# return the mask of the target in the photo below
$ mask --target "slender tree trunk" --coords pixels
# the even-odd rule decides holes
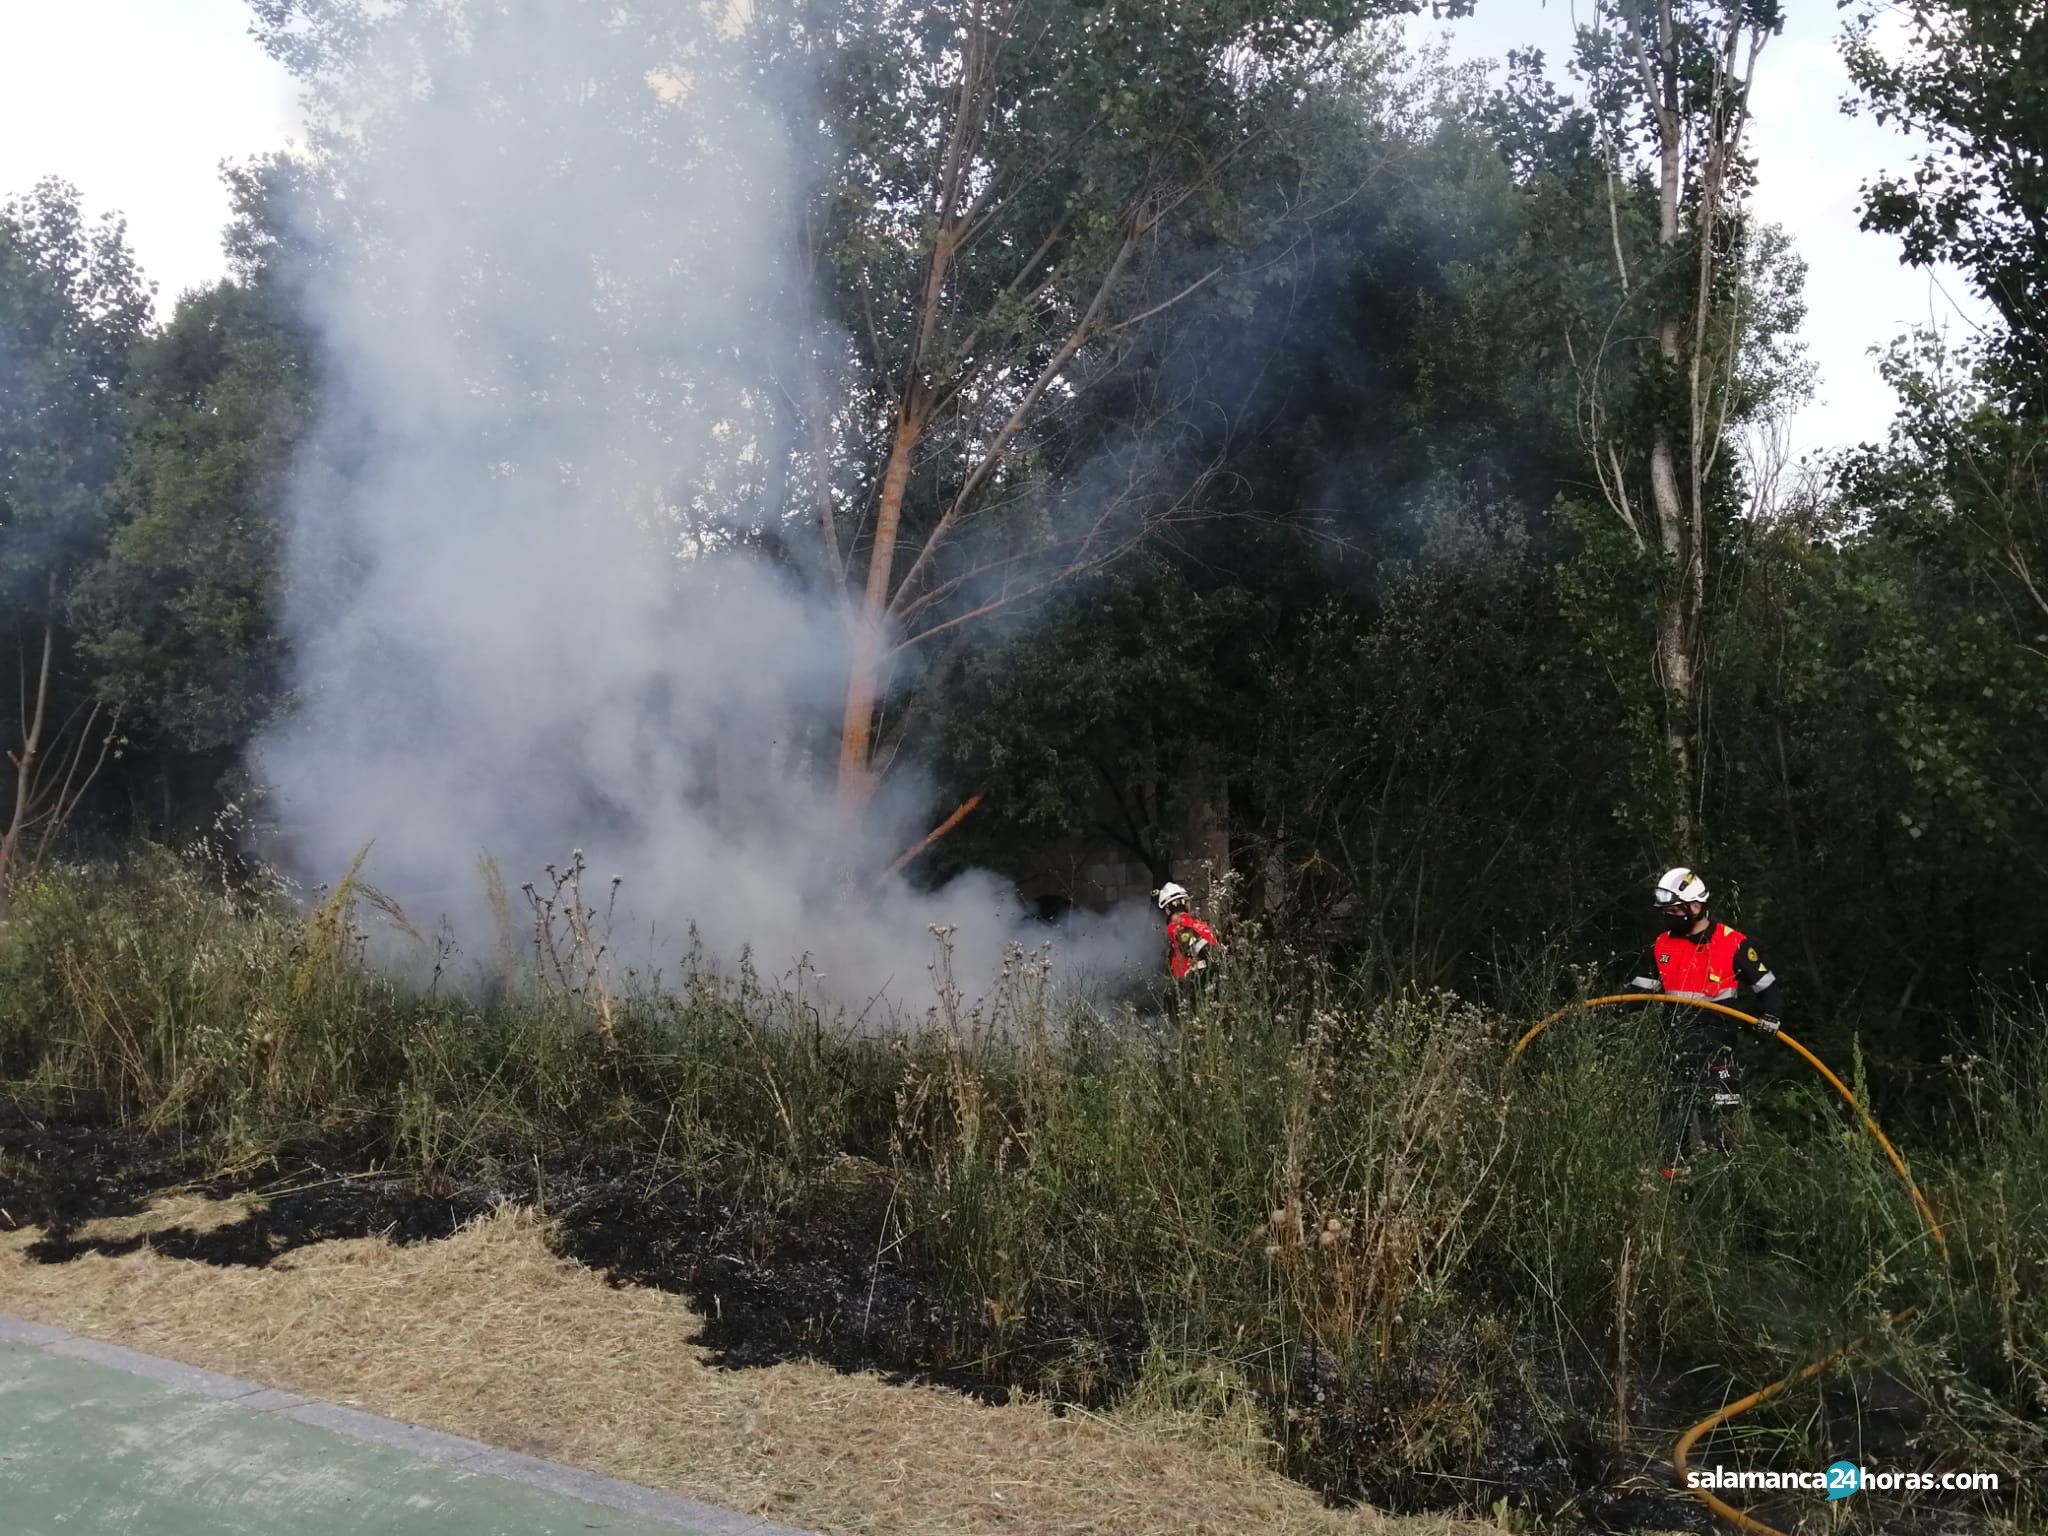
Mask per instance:
[[[864,809],[873,793],[874,779],[870,761],[875,708],[880,694],[882,663],[887,645],[890,586],[912,460],[922,429],[913,400],[904,402],[883,477],[863,596],[853,623],[837,778],[838,795],[842,808],[855,814]]]
[[[1640,551],[1654,548],[1660,563],[1650,660],[1662,710],[1661,739],[1674,857],[1697,860],[1705,776],[1701,730],[1709,682],[1704,654],[1709,503],[1739,346],[1739,299],[1729,318],[1724,358],[1712,353],[1717,277],[1724,258],[1715,240],[1729,194],[1726,175],[1739,154],[1756,58],[1770,26],[1733,0],[1688,7],[1681,27],[1678,0],[1612,0],[1598,9],[1599,25],[1619,43],[1619,68],[1633,73],[1634,102],[1647,112],[1654,137],[1658,262],[1641,264],[1632,278],[1621,237],[1617,188],[1623,181],[1622,146],[1633,133],[1634,106],[1609,125],[1608,233],[1622,295],[1650,293],[1658,375],[1654,418],[1636,443],[1647,462],[1648,498],[1633,493],[1634,456],[1607,425],[1597,396],[1600,363],[1595,359],[1588,439],[1603,492]],[[1683,244],[1695,242],[1689,290],[1677,281]],[[1703,70],[1708,74],[1706,102],[1688,101]],[[1736,70],[1746,40],[1747,64]]]
[[[1673,856],[1695,857],[1697,829],[1692,807],[1697,762],[1693,728],[1697,713],[1698,674],[1693,653],[1700,618],[1695,594],[1704,592],[1690,577],[1703,563],[1701,508],[1681,487],[1676,436],[1668,411],[1654,427],[1650,456],[1651,492],[1668,587],[1659,605],[1654,666],[1664,697],[1663,743],[1671,779]],[[1659,245],[1669,253],[1681,239],[1680,207],[1684,180],[1678,42],[1671,0],[1659,5],[1653,100],[1659,140]],[[1660,359],[1674,381],[1683,373],[1685,344],[1675,295],[1667,298],[1657,328]]]
[[[0,834],[0,915],[7,911],[12,881],[15,876],[27,827],[34,807],[36,779],[46,717],[54,647],[54,624],[45,624],[32,711],[27,721],[22,748],[9,756],[15,770],[15,791],[12,811],[5,832]]]
[[[1693,723],[1697,717],[1697,673],[1694,651],[1704,587],[1691,578],[1701,565],[1699,513],[1681,489],[1677,472],[1678,453],[1671,424],[1660,421],[1654,432],[1650,458],[1652,502],[1657,521],[1666,588],[1659,601],[1655,645],[1655,671],[1664,695],[1663,744],[1671,777],[1673,856],[1696,857],[1696,826],[1691,803],[1697,770]],[[1668,322],[1666,329],[1675,335],[1676,322]]]
[[[882,688],[895,561],[900,540],[902,512],[915,450],[923,433],[929,396],[924,379],[944,306],[946,286],[961,235],[970,154],[994,83],[988,71],[988,34],[978,20],[969,30],[958,93],[946,132],[946,147],[929,209],[933,242],[919,296],[894,434],[883,474],[862,597],[853,619],[837,778],[838,800],[852,822],[872,799],[875,777],[871,760],[875,710]]]
[[[847,676],[836,777],[837,800],[849,826],[857,824],[892,753],[878,744],[876,716],[895,651],[1024,600],[1101,563],[1095,530],[1079,540],[1048,543],[1044,570],[1020,566],[1005,576],[1000,594],[935,623],[928,616],[937,605],[964,590],[975,571],[934,579],[941,553],[951,549],[1047,397],[1090,341],[1151,319],[1203,288],[1215,272],[1113,326],[1109,312],[1130,264],[1151,232],[1228,161],[1226,156],[1185,181],[1157,179],[1123,209],[1124,235],[1099,274],[1091,297],[1063,335],[1044,334],[1045,357],[1011,403],[997,372],[1017,365],[1003,356],[1018,345],[1000,335],[1012,322],[1001,313],[962,315],[949,310],[959,259],[988,233],[993,213],[1040,173],[1024,170],[1005,185],[975,159],[1001,107],[1000,74],[1021,3],[1006,4],[966,7],[959,87],[935,141],[944,144],[925,214],[931,247],[913,313],[893,434],[875,501],[875,520],[858,595],[850,598]],[[993,426],[983,442],[967,436],[958,487],[927,525],[904,532],[904,506],[916,452],[933,422],[957,410]],[[1015,268],[1004,294],[1028,310],[1051,284],[1047,266],[1071,233],[1071,216],[1061,215],[1019,245],[1029,252]],[[837,546],[828,486],[819,491],[819,526]],[[858,534],[851,534],[841,572],[851,587]],[[999,426],[987,417],[1001,403],[1009,407]],[[991,572],[1015,563],[998,559],[985,568]]]
[[[1680,580],[1678,589],[1661,607],[1657,644],[1659,672],[1665,695],[1664,746],[1673,785],[1672,827],[1674,856],[1697,858],[1697,827],[1692,798],[1698,771],[1693,725],[1697,717],[1698,679],[1691,640],[1695,631],[1695,606],[1687,600],[1689,585]]]

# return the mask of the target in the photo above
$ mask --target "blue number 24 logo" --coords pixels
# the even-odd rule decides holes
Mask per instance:
[[[1844,1498],[1859,1491],[1862,1484],[1862,1472],[1857,1463],[1844,1459],[1831,1464],[1826,1470],[1826,1500],[1830,1502]]]

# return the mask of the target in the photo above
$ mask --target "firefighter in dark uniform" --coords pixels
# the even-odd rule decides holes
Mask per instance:
[[[1696,998],[1736,1008],[1759,1019],[1764,1030],[1776,1032],[1785,1006],[1786,990],[1747,935],[1710,917],[1707,885],[1692,869],[1680,867],[1669,870],[1656,882],[1652,900],[1665,928],[1653,943],[1646,965],[1630,980],[1633,987],[1646,992]],[[1673,1009],[1668,1023],[1673,1078],[1666,1106],[1665,1139],[1671,1161],[1664,1171],[1666,1179],[1680,1176],[1691,1158],[1703,1152],[1726,1152],[1730,1118],[1741,1108],[1740,1073],[1733,1047],[1740,1023],[1711,1009]]]

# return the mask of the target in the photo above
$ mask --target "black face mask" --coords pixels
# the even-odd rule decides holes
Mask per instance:
[[[1688,936],[1699,919],[1699,915],[1682,910],[1677,912],[1661,912],[1667,933],[1680,937]]]

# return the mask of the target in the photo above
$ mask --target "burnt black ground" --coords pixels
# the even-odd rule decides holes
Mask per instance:
[[[948,1386],[995,1403],[1021,1388],[1096,1407],[1127,1387],[1145,1353],[1144,1328],[1132,1319],[1044,1309],[1013,1322],[1000,1353],[977,1342],[986,1331],[960,1326],[973,1305],[950,1297],[941,1276],[915,1267],[896,1248],[886,1192],[872,1182],[843,1184],[820,1206],[785,1211],[654,1176],[618,1154],[552,1168],[527,1166],[475,1185],[447,1185],[384,1170],[362,1149],[305,1146],[281,1159],[286,1176],[217,1178],[172,1139],[114,1125],[88,1110],[46,1116],[0,1102],[0,1229],[45,1228],[29,1255],[58,1264],[88,1253],[117,1256],[148,1246],[168,1256],[222,1265],[263,1265],[311,1243],[376,1235],[400,1243],[441,1239],[501,1203],[538,1204],[558,1220],[558,1250],[623,1285],[643,1285],[685,1295],[707,1320],[701,1342],[717,1364],[737,1369],[802,1359]],[[175,1189],[261,1196],[263,1204],[249,1216],[204,1232],[176,1226],[128,1238],[81,1237],[78,1231],[94,1219],[139,1214],[156,1195]]]
[[[707,1320],[700,1341],[719,1365],[743,1369],[806,1357],[845,1371],[875,1370],[892,1379],[939,1383],[998,1404],[1021,1388],[1094,1407],[1111,1400],[1133,1381],[1147,1341],[1136,1319],[1040,1308],[1011,1324],[1000,1352],[987,1349],[980,1330],[960,1326],[974,1300],[950,1296],[942,1276],[916,1266],[901,1254],[887,1189],[872,1181],[841,1184],[829,1199],[806,1209],[771,1209],[675,1182],[651,1188],[644,1172],[623,1172],[597,1177],[556,1174],[542,1196],[559,1221],[558,1249],[621,1284],[643,1285],[685,1295]]]
[[[197,1174],[197,1164],[171,1139],[113,1127],[96,1114],[37,1116],[0,1097],[0,1230],[11,1231],[31,1226],[64,1232],[95,1218],[138,1214],[158,1191],[178,1186]]]
[[[119,1256],[147,1246],[166,1256],[221,1265],[264,1266],[300,1247],[338,1239],[380,1236],[399,1244],[450,1238],[463,1224],[490,1209],[490,1204],[465,1191],[439,1197],[397,1181],[347,1174],[312,1188],[267,1192],[264,1205],[241,1220],[202,1231],[177,1226],[130,1238],[81,1238],[65,1233],[48,1234],[26,1250],[38,1262],[62,1263],[86,1253]],[[217,1186],[208,1193],[227,1194],[237,1190]]]
[[[309,1243],[379,1235],[398,1243],[443,1239],[499,1204],[537,1204],[558,1221],[558,1250],[620,1284],[681,1293],[706,1320],[699,1342],[717,1364],[737,1370],[805,1358],[898,1381],[936,1383],[999,1404],[1021,1389],[1064,1403],[1107,1406],[1136,1378],[1148,1341],[1138,1318],[1044,1307],[1004,1328],[1001,1351],[990,1351],[976,1298],[953,1294],[942,1275],[917,1267],[900,1244],[886,1185],[877,1179],[842,1180],[811,1208],[771,1208],[663,1176],[621,1152],[554,1167],[530,1165],[459,1186],[381,1169],[365,1148],[303,1146],[280,1160],[283,1176],[217,1178],[178,1138],[119,1126],[87,1107],[56,1115],[35,1114],[0,1097],[0,1229],[44,1228],[28,1254],[42,1263],[149,1248],[167,1256],[220,1265],[266,1265]],[[1529,1402],[1497,1401],[1484,1463],[1466,1477],[1418,1477],[1388,1470],[1403,1420],[1436,1389],[1432,1382],[1332,1383],[1307,1357],[1290,1363],[1266,1394],[1277,1425],[1288,1423],[1289,1472],[1336,1503],[1365,1500],[1393,1510],[1486,1510],[1497,1497],[1587,1531],[1720,1529],[1653,1455],[1618,1458],[1583,1434],[1562,1436]],[[177,1189],[260,1196],[263,1205],[243,1219],[206,1231],[175,1227],[121,1240],[78,1236],[96,1218],[139,1214],[155,1196]],[[1719,1404],[1691,1402],[1711,1384],[1648,1384],[1643,1423],[1683,1423]],[[1900,1531],[1959,1528],[1906,1520]]]
[[[278,1182],[208,1176],[203,1160],[172,1137],[112,1125],[89,1110],[44,1116],[0,1102],[0,1231],[41,1226],[45,1233],[27,1252],[37,1261],[61,1263],[89,1252],[116,1257],[147,1245],[168,1256],[222,1265],[264,1265],[300,1246],[342,1238],[382,1236],[399,1243],[447,1238],[493,1203],[478,1191],[434,1188],[415,1178],[376,1173],[364,1154],[307,1148],[291,1178]],[[245,1218],[207,1231],[173,1227],[133,1238],[82,1238],[76,1233],[95,1219],[139,1214],[157,1194],[186,1188],[217,1197],[260,1191],[265,1204]]]

